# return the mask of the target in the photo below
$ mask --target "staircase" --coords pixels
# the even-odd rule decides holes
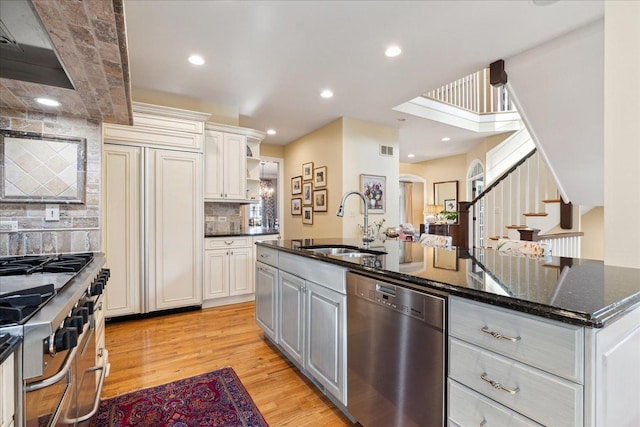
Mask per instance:
[[[486,247],[493,247],[500,238],[519,240],[530,240],[546,242],[552,244],[552,254],[557,256],[572,257],[580,257],[580,240],[583,233],[563,230],[560,225],[563,214],[568,218],[566,228],[572,229],[572,208],[570,204],[565,204],[558,195],[558,191],[554,178],[537,150],[533,149],[486,187],[484,191],[470,202],[459,202],[461,234],[468,230],[467,240],[461,239],[470,247],[479,246],[479,242],[483,242]]]
[[[563,202],[559,194],[554,175],[547,166],[524,125],[504,86],[496,87],[491,86],[489,72],[486,68],[429,92],[393,109],[478,132],[499,131],[513,131],[512,135],[497,147],[487,157],[485,176],[486,189],[472,201],[459,203],[459,219],[462,244],[468,247],[486,246],[491,248],[501,238],[542,241],[552,244],[552,255],[570,257],[580,257],[580,240],[583,233],[572,231],[572,206]]]

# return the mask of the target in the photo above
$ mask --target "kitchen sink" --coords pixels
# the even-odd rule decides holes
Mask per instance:
[[[300,249],[304,249],[316,254],[348,258],[359,257],[368,257],[372,256],[385,255],[387,252],[360,248],[355,246],[339,245],[332,246],[326,245],[312,245],[308,246],[301,246]]]

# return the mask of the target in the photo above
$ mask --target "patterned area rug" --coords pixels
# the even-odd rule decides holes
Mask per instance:
[[[189,426],[242,427],[269,427],[232,368],[228,367],[219,370],[155,387],[139,390],[102,401],[98,412],[90,424],[95,427],[116,427],[133,426],[156,427],[162,426],[185,427]]]

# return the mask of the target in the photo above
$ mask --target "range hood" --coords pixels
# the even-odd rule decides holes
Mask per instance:
[[[67,74],[58,57],[49,38],[31,4],[28,0],[0,1],[0,77],[69,89],[74,89],[73,83]]]

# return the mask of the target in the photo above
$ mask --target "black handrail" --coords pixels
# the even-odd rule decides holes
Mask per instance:
[[[535,148],[531,151],[506,171],[488,187],[484,190],[477,196],[468,204],[467,209],[476,203],[492,190],[509,175],[528,160],[528,159],[534,155],[537,149]]]

